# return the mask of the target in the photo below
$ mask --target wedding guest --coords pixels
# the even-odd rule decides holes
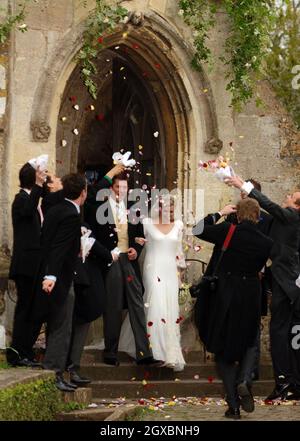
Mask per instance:
[[[47,334],[46,351],[43,363],[43,368],[55,371],[56,375],[56,385],[59,390],[67,392],[73,391],[77,386],[64,380],[63,375],[66,365],[71,336],[74,301],[74,291],[73,284],[74,272],[78,255],[80,251],[81,224],[80,219],[80,208],[85,202],[87,191],[85,178],[78,174],[71,174],[62,178],[64,200],[50,209],[47,214],[44,221],[41,240],[42,252],[42,258],[40,272],[40,285],[35,296],[33,307],[33,316],[36,322],[47,322]]]
[[[39,265],[41,225],[43,221],[43,215],[39,203],[41,197],[43,193],[43,185],[46,178],[45,172],[39,169],[35,170],[28,162],[19,171],[20,190],[13,201],[12,208],[13,236],[13,247],[9,278],[15,281],[17,293],[17,299],[14,317],[11,347],[7,349],[6,355],[8,363],[14,366],[20,366],[35,367],[39,365],[34,360],[33,346],[38,336],[40,328],[28,321],[28,315],[32,297],[35,277],[37,273]]]
[[[63,189],[61,179],[52,173],[47,173],[46,181],[44,184],[44,191],[41,206],[44,216],[45,216],[50,208],[64,200]]]
[[[208,351],[215,354],[216,361],[226,392],[226,399],[229,407],[225,414],[227,418],[240,419],[240,406],[247,412],[254,411],[254,402],[250,389],[239,391],[240,373],[240,368],[248,348],[252,347],[257,335],[257,330],[260,320],[261,296],[261,286],[259,278],[259,273],[269,257],[273,241],[258,230],[256,226],[260,215],[259,203],[251,199],[246,199],[238,202],[236,209],[238,223],[230,241],[228,248],[224,253],[218,266],[217,275],[216,289],[203,288],[199,296],[201,314],[198,314],[198,327],[200,336]],[[199,238],[222,247],[227,237],[232,224],[225,222],[216,224],[216,215],[208,215],[204,220],[204,227],[203,232],[199,234],[200,224],[193,228],[193,232]],[[226,216],[235,211],[235,207],[230,205],[221,210],[220,214]]]
[[[136,348],[136,358],[138,364],[154,364],[158,362],[153,358],[147,335],[146,320],[144,311],[143,290],[138,260],[143,247],[135,242],[135,238],[142,236],[140,223],[131,223],[127,213],[127,198],[128,186],[126,174],[114,176],[111,183],[109,199],[99,203],[95,233],[97,240],[109,250],[116,250],[120,252],[119,260],[111,265],[106,275],[106,299],[104,311],[104,337],[105,343],[104,362],[111,365],[118,366],[119,362],[117,354],[122,321],[122,309],[126,302],[134,335]],[[102,213],[103,221],[99,218]]]
[[[227,184],[236,187],[258,201],[261,207],[274,217],[270,231],[270,236],[274,241],[274,246],[271,255],[272,264],[271,268],[272,276],[272,293],[270,330],[271,352],[275,377],[275,387],[273,391],[267,398],[268,400],[283,399],[300,399],[300,373],[298,369],[294,369],[293,357],[299,357],[299,351],[291,352],[290,342],[292,338],[290,331],[294,320],[300,321],[300,290],[295,283],[300,271],[299,259],[300,231],[300,191],[287,196],[282,206],[273,202],[260,192],[249,182],[244,182],[239,176],[225,180]]]
[[[75,300],[72,330],[72,334],[68,359],[67,364],[67,369],[70,373],[70,378],[72,382],[79,386],[87,385],[91,380],[80,375],[80,361],[90,326],[90,323],[102,316],[104,307],[105,289],[102,273],[102,268],[110,266],[112,262],[118,260],[118,254],[111,252],[97,241],[92,233],[89,236],[93,243],[90,251],[84,262],[82,255],[78,257],[75,271],[74,282]],[[89,225],[85,224],[82,227],[82,233],[89,231]]]

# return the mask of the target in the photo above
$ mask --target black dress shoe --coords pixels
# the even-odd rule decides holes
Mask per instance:
[[[289,392],[291,388],[291,384],[289,383],[285,383],[281,384],[277,384],[272,392],[266,399],[268,401],[272,401],[278,399],[284,400],[287,398],[288,392]]]
[[[114,366],[116,366],[116,367],[120,365],[120,361],[119,363],[118,359],[110,358],[103,358],[103,362],[106,364]]]
[[[89,379],[81,376],[75,371],[71,371],[70,373],[70,377],[71,383],[73,383],[79,386],[83,386],[88,384],[92,381]]]
[[[73,388],[73,390],[76,390],[78,387],[76,384],[71,381],[69,382],[65,380],[63,380],[64,384],[68,387]]]
[[[156,360],[152,357],[145,357],[147,358],[143,358],[136,361],[137,365],[157,365],[161,363],[161,361],[160,360]]]
[[[289,390],[287,394],[286,400],[293,400],[297,401],[300,400],[300,385],[292,385]]]
[[[42,368],[42,365],[39,363],[35,361],[30,360],[26,358],[22,358],[24,359],[20,359],[16,364],[16,366],[20,367],[37,368]]]
[[[58,377],[58,375],[56,378],[55,385],[57,388],[58,389],[63,392],[74,392],[75,389],[73,387],[69,387],[65,382],[62,377]]]
[[[236,420],[241,419],[240,411],[239,408],[235,408],[229,407],[227,411],[225,413],[225,417],[227,418],[234,419]]]
[[[254,411],[255,407],[254,401],[251,389],[250,385],[249,387],[246,381],[238,385],[237,390],[238,394],[240,398],[240,403],[242,408],[245,412],[250,413]]]

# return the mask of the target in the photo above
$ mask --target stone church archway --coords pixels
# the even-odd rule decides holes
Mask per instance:
[[[201,135],[201,139],[194,140],[195,117],[191,97],[196,89],[210,87],[204,74],[190,73],[191,69],[182,63],[180,52],[187,55],[189,48],[175,28],[157,14],[153,12],[148,14],[143,23],[136,26],[129,23],[124,39],[124,28],[105,38],[105,47],[100,53],[97,61],[98,67],[97,81],[99,92],[97,102],[93,102],[81,81],[79,67],[74,64],[74,57],[80,48],[83,28],[83,24],[79,25],[68,34],[57,51],[57,57],[53,58],[46,68],[46,75],[41,78],[36,90],[31,121],[31,128],[34,142],[50,142],[56,161],[56,168],[59,175],[94,165],[108,165],[110,153],[122,147],[129,149],[132,141],[134,149],[138,148],[139,143],[146,143],[143,154],[144,168],[152,177],[147,181],[171,188],[176,186],[178,177],[182,185],[187,186],[186,166],[184,154],[189,154],[191,143],[207,146],[219,149],[218,133],[214,109],[214,103],[205,97],[201,97],[201,127],[196,129]],[[93,132],[96,145],[100,138],[102,154],[101,164],[97,158],[90,158],[98,150],[91,138]],[[125,102],[117,102],[122,76],[127,84],[127,89],[121,87]],[[117,111],[124,112],[124,119],[115,117]],[[152,134],[156,132],[160,133],[156,139]],[[111,139],[105,139],[110,130]],[[75,110],[75,105],[79,105],[79,110]],[[177,173],[181,170],[182,177]],[[135,157],[139,152],[135,150]]]

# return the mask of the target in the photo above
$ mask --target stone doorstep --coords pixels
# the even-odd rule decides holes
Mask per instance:
[[[127,418],[134,415],[136,413],[136,409],[142,406],[135,404],[129,407],[125,405],[114,409],[102,409],[100,408],[79,410],[70,412],[63,412],[56,416],[56,420],[59,421],[123,421]]]
[[[54,371],[42,370],[36,370],[25,368],[11,368],[7,369],[0,369],[0,390],[15,386],[19,384],[26,384],[36,380],[45,380],[50,379],[55,377]]]

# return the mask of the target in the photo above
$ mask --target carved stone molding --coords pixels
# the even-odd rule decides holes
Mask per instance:
[[[31,122],[31,125],[30,123],[33,139],[33,141],[38,142],[48,142],[49,137],[51,132],[51,128],[46,122],[42,122],[38,121],[40,122]]]
[[[128,14],[128,23],[129,23],[135,26],[141,26],[143,25],[145,21],[145,17],[143,13],[139,11],[133,11]]]
[[[223,141],[222,141],[219,139],[214,137],[212,138],[206,142],[204,149],[205,152],[210,154],[214,154],[214,155],[219,153],[223,147]]]

